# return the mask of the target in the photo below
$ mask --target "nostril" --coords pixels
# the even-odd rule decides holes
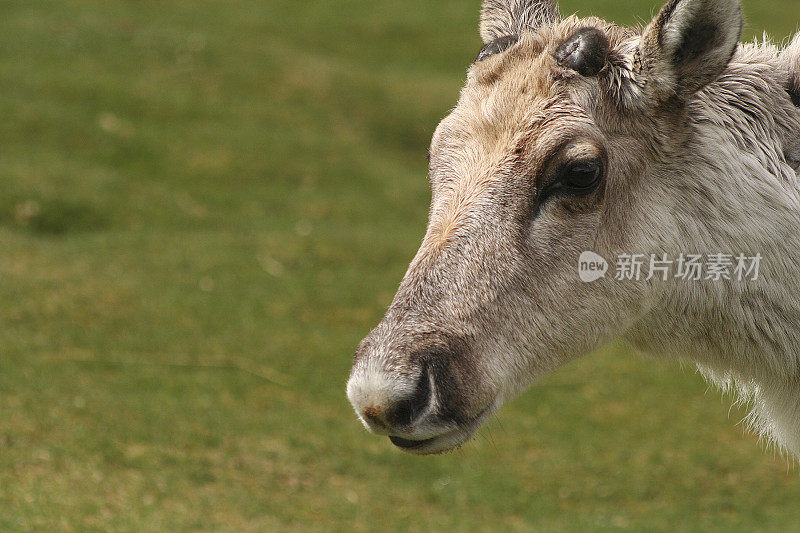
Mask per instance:
[[[371,424],[379,428],[383,429],[387,429],[386,425],[381,417],[381,411],[373,407],[369,407],[364,410],[363,414],[364,418],[368,420]]]
[[[392,411],[388,414],[389,421],[393,426],[398,427],[408,426],[422,414],[429,405],[431,393],[430,378],[428,374],[427,368],[424,368],[417,382],[414,393],[410,396],[396,403]]]

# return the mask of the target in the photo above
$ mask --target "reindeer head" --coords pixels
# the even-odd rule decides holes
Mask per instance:
[[[471,67],[457,107],[436,128],[430,149],[431,208],[427,232],[384,319],[358,347],[347,394],[363,424],[407,451],[423,454],[442,452],[464,443],[490,415],[539,376],[589,352],[632,326],[656,298],[657,286],[648,283],[582,282],[578,272],[578,257],[586,250],[611,258],[627,250],[662,251],[675,245],[679,236],[660,226],[658,208],[671,193],[663,169],[672,158],[680,158],[688,134],[684,119],[688,103],[697,92],[721,74],[735,51],[743,22],[738,0],[672,0],[640,34],[597,19],[562,18],[551,0],[485,0],[482,10],[480,35],[486,44]]]

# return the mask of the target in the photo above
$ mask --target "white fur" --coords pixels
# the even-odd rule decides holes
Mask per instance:
[[[692,104],[694,116],[703,118],[703,127],[696,128],[693,148],[669,171],[659,170],[670,177],[649,205],[648,219],[661,221],[658,234],[649,237],[659,250],[665,247],[673,254],[696,251],[760,254],[764,257],[758,281],[719,283],[688,283],[674,280],[652,293],[652,310],[633,325],[624,335],[639,349],[661,355],[684,354],[696,363],[703,375],[723,389],[735,391],[754,408],[747,420],[750,427],[781,450],[800,458],[800,192],[797,173],[784,158],[791,142],[800,143],[800,110],[778,112],[788,107],[773,105],[763,99],[784,98],[785,76],[800,74],[800,34],[780,56],[771,44],[743,45],[730,65],[731,81],[741,73],[754,79],[709,86]],[[732,90],[740,92],[741,104],[770,118],[789,132],[750,119],[750,115],[733,113],[721,103],[721,95]],[[676,209],[689,198],[675,198],[675,190],[704,190],[703,197],[714,197],[714,203]],[[773,81],[778,90],[755,93]]]

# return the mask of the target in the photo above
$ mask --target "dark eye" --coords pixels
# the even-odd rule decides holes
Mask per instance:
[[[482,48],[474,62],[479,62],[493,55],[503,52],[518,42],[519,38],[517,35],[509,35],[498,38]]]
[[[562,171],[559,181],[559,185],[568,192],[575,194],[582,195],[588,194],[596,189],[602,180],[603,172],[603,167],[601,161],[588,161],[571,164]]]

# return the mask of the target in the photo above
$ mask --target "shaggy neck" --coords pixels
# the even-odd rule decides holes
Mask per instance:
[[[682,355],[694,361],[704,375],[724,389],[733,389],[755,406],[747,421],[759,433],[780,448],[800,455],[800,286],[800,191],[798,187],[800,162],[800,113],[785,91],[790,73],[775,58],[757,57],[760,50],[746,48],[737,55],[728,73],[702,92],[689,111],[694,130],[685,153],[656,171],[672,180],[662,193],[665,200],[661,213],[648,213],[648,218],[668,221],[653,239],[655,246],[675,253],[720,253],[762,255],[759,279],[707,281],[672,280],[652,286],[650,311],[623,335],[633,346],[652,354],[668,356]]]
[[[757,280],[686,281],[677,278],[653,287],[652,311],[629,330],[627,337],[639,348],[658,354],[684,354],[713,371],[743,379],[800,379],[800,235],[800,192],[796,161],[800,160],[800,110],[793,105],[786,90],[789,74],[775,57],[764,50],[744,46],[720,80],[703,90],[690,106],[689,114],[692,132],[684,151],[652,172],[665,176],[661,220],[673,220],[653,231],[654,252],[665,250],[676,256],[693,253],[762,256]],[[642,214],[643,224],[650,224],[654,218],[652,211]]]

